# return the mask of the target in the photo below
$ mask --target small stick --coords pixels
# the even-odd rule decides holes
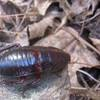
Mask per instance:
[[[77,34],[79,33],[76,34],[70,31],[69,29],[69,32],[67,28],[67,30],[68,32],[79,41],[80,41],[80,43],[85,45],[89,47],[93,50],[100,55],[100,51],[98,50],[86,41],[78,35]]]
[[[4,18],[11,17],[17,17],[15,16],[23,17],[23,15],[27,17],[32,16],[34,16],[38,14],[38,12],[37,12],[33,11],[35,12],[25,13],[16,14],[6,15],[0,15],[0,18]]]
[[[99,81],[92,76],[88,73],[80,69],[78,69],[78,71],[88,76],[95,81],[95,82],[100,83],[100,81]]]
[[[74,61],[69,63],[70,64],[81,64],[89,66],[93,66],[90,64],[89,64],[81,62]],[[96,64],[95,66],[97,66]]]
[[[81,36],[82,34],[84,29],[86,16],[85,17],[83,21],[80,33]]]
[[[89,87],[89,89],[80,87],[72,87],[69,89],[69,93],[73,95],[83,96],[95,99],[96,100],[100,100],[100,90],[98,90],[94,91],[94,89],[90,89]]]
[[[78,22],[74,22],[77,24],[81,24],[85,22],[88,22],[92,20],[98,16],[100,15],[100,12],[97,13],[92,17],[88,19]]]

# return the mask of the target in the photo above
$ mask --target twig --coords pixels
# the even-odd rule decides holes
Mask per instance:
[[[81,62],[78,62],[74,61],[69,63],[70,64],[84,64],[82,65],[93,66],[90,64],[85,63]]]
[[[100,51],[98,50],[86,41],[84,39],[77,35],[79,33],[76,34],[70,31],[71,30],[68,31],[69,28],[66,30],[79,41],[80,41],[81,44],[84,44],[89,47],[93,50],[100,55]]]
[[[95,82],[100,83],[100,81],[99,81],[92,76],[86,72],[80,69],[78,69],[78,71],[88,76],[95,81]]]
[[[92,88],[93,89],[89,88],[90,89],[79,87],[71,87],[69,91],[70,91],[70,94],[74,95],[83,96],[95,99],[96,100],[100,100],[100,90],[93,91],[95,90]]]
[[[20,24],[17,25],[16,30],[17,32],[19,30],[21,26],[25,19],[25,15],[24,15],[20,23]],[[29,10],[30,6],[32,2],[32,0],[30,0],[29,4],[28,5],[25,13],[27,13]]]
[[[87,88],[77,87],[71,87],[69,90],[71,95],[72,93],[74,96],[74,94],[82,96],[86,96],[88,91]]]
[[[88,22],[92,20],[98,16],[100,15],[100,12],[97,13],[92,17],[88,19],[78,22],[74,22],[77,24],[81,24],[85,22]]]
[[[82,34],[84,29],[86,16],[85,17],[83,21],[80,33],[81,36]]]
[[[15,34],[21,32],[19,31],[20,32],[15,31],[11,31],[5,30],[0,30],[0,32],[10,33],[14,34],[13,33]]]
[[[31,16],[35,16],[39,13],[37,12],[33,11],[35,12],[23,13],[17,14],[5,15],[0,15],[0,18],[5,18],[10,17],[14,17],[18,16],[19,17],[23,17],[23,15],[27,17]]]
[[[68,8],[72,8],[71,7],[67,0],[64,0],[65,3]]]

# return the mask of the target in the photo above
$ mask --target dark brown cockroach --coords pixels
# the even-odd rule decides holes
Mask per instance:
[[[17,83],[21,83],[23,87],[30,85],[28,84],[33,84],[39,80],[41,79],[41,75],[47,73],[55,73],[60,71],[65,68],[70,61],[70,55],[66,53],[59,49],[52,47],[18,47],[12,50],[13,49],[11,49],[5,52],[0,55],[0,74],[4,79],[4,80],[7,84],[8,82]]]

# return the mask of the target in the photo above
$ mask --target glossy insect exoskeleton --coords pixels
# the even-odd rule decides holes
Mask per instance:
[[[77,74],[77,79],[78,79],[78,81],[81,86],[86,87],[87,84],[90,87],[96,86],[98,82],[94,80],[94,79],[99,80],[100,79],[100,68],[99,68],[100,66],[96,66],[97,67],[87,68],[87,67],[83,67],[79,69],[86,72],[94,78],[93,80],[91,77],[83,73],[82,73],[78,71],[76,73]],[[84,82],[85,81],[85,82]],[[86,82],[86,83],[85,83]]]
[[[70,55],[66,53],[59,49],[51,47],[19,47],[12,50],[8,50],[8,51],[1,54],[0,57],[0,74],[5,80],[7,82],[20,83],[24,85],[22,86],[26,86],[30,84],[34,84],[37,80],[41,79],[41,75],[47,73],[55,73],[59,71],[60,71],[66,67],[70,60]],[[31,80],[32,81],[27,81],[27,80]]]

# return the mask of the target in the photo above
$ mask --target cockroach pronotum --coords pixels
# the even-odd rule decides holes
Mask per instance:
[[[60,71],[65,68],[70,61],[70,55],[67,53],[66,53],[59,49],[52,47],[42,47],[37,46],[33,47],[18,47],[13,49],[9,49],[9,50],[5,52],[0,55],[0,75],[4,78],[4,82],[9,83],[7,82],[16,83],[21,83],[23,87],[34,84],[36,82],[41,79],[41,75],[47,73],[55,73]],[[26,81],[28,82],[25,82]]]

